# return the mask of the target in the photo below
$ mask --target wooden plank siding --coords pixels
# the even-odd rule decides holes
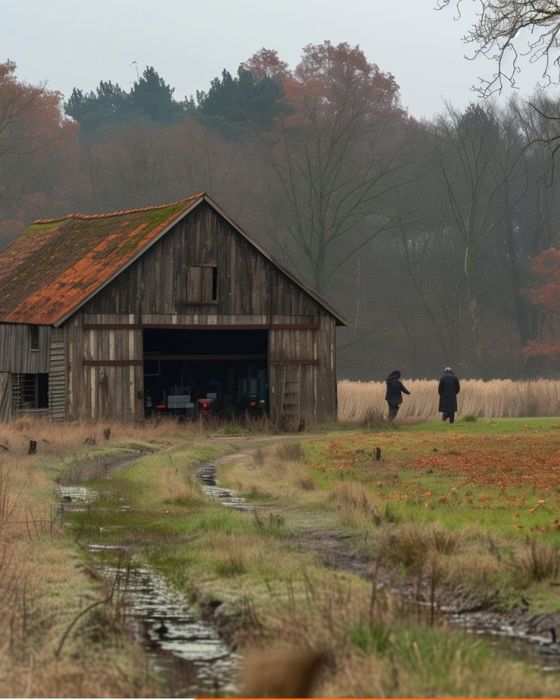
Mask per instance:
[[[61,421],[66,419],[67,415],[67,363],[66,342],[64,329],[60,328],[52,329],[51,338],[49,364],[49,411],[50,417],[54,420]]]
[[[10,420],[12,411],[12,390],[11,373],[7,372],[0,372],[0,422],[6,422]]]
[[[208,205],[201,205],[184,219],[84,307],[84,313],[117,314],[194,314],[202,324],[210,318],[219,315],[250,316],[301,315],[316,316],[323,310],[318,303],[266,259]],[[216,302],[197,304],[188,298],[188,267],[217,266],[218,297]]]
[[[38,326],[38,349],[31,350],[31,326],[24,324],[12,324],[0,323],[0,371],[7,371],[13,373],[48,373],[49,361],[51,328],[47,326]]]
[[[69,366],[68,370],[69,382],[68,395],[69,413],[70,419],[85,418],[95,419],[104,418],[140,419],[143,415],[143,401],[139,394],[143,389],[143,362],[142,331],[136,329],[112,330],[83,329],[83,314],[78,314],[65,325],[67,338]]]
[[[284,415],[291,424],[301,418],[310,421],[336,418],[336,398],[334,354],[335,318],[258,251],[212,208],[204,204],[191,213],[100,292],[63,325],[68,367],[68,418],[108,418],[143,419],[143,328],[225,329],[264,329],[269,333],[269,383],[271,420],[281,423]],[[215,301],[200,304],[200,287],[192,275],[193,268],[210,269],[216,267],[217,297]],[[227,348],[218,348],[216,353],[227,354]]]

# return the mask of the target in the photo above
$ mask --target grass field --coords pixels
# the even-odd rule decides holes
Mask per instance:
[[[560,683],[487,645],[413,611],[388,591],[372,595],[372,570],[363,578],[341,564],[325,567],[319,552],[328,535],[380,561],[394,583],[418,580],[433,588],[435,603],[456,586],[505,610],[527,603],[536,614],[558,610],[559,532],[555,522],[559,496],[554,479],[560,447],[560,421],[555,419],[462,421],[453,427],[436,422],[395,429],[348,431],[298,440],[250,439],[197,442],[148,457],[117,472],[110,480],[89,482],[101,494],[100,509],[76,516],[75,533],[84,542],[104,528],[106,542],[136,545],[144,558],[197,601],[201,609],[215,607],[221,620],[233,621],[235,639],[246,655],[258,654],[252,668],[261,668],[263,650],[274,646],[277,665],[287,658],[286,676],[293,675],[293,654],[315,653],[329,659],[314,691],[320,696],[439,695],[558,695]],[[217,471],[221,482],[245,494],[250,502],[263,505],[256,514],[231,511],[202,495],[193,475],[195,463],[229,454]],[[110,512],[110,503],[124,499],[133,506],[132,512]],[[250,681],[271,693],[266,676]],[[373,458],[375,447],[382,449],[379,462]]]

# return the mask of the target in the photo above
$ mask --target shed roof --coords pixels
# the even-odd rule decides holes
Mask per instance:
[[[56,219],[43,219],[36,221],[18,236],[7,248],[0,252],[0,322],[58,326],[131,264],[172,227],[202,202],[207,202],[264,256],[331,314],[336,318],[338,325],[347,323],[326,301],[277,262],[241,228],[205,193],[198,193],[176,202],[155,206],[91,215],[75,213]]]

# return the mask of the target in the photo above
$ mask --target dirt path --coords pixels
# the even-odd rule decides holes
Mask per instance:
[[[76,484],[84,481],[108,477],[118,469],[132,463],[145,456],[165,450],[166,446],[155,446],[153,448],[142,447],[125,446],[116,448],[118,451],[108,454],[92,455],[91,459],[86,459],[68,467],[66,471],[55,479],[55,483],[61,486]]]

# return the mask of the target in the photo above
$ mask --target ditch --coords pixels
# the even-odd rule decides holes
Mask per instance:
[[[124,622],[127,632],[142,645],[148,659],[149,671],[157,677],[166,697],[233,695],[236,690],[234,682],[240,659],[203,615],[156,570],[145,565],[134,545],[107,545],[100,536],[99,541],[87,541],[86,550],[93,559],[95,570],[112,586],[116,587],[124,604]],[[441,606],[437,611],[437,620],[444,624],[450,624],[485,640],[502,653],[544,671],[555,673],[560,672],[560,647],[549,635],[529,633],[521,621],[516,625],[498,613],[490,610],[457,613],[452,606]],[[355,549],[341,533],[309,529],[298,537],[301,548],[313,551],[324,565],[353,573],[371,581],[372,561]],[[194,472],[204,494],[216,500],[224,507],[253,513],[263,507],[250,503],[232,490],[219,485],[216,476],[219,460],[203,462]],[[58,486],[61,512],[84,512],[94,507],[99,494],[95,490],[78,483]],[[427,602],[410,601],[410,588],[397,586],[380,576],[378,587],[391,586],[392,592],[406,599],[414,606],[427,607]],[[110,529],[110,508],[102,508],[107,514],[107,525],[102,528],[105,535]],[[125,511],[130,507],[126,502],[119,502],[113,510]]]

